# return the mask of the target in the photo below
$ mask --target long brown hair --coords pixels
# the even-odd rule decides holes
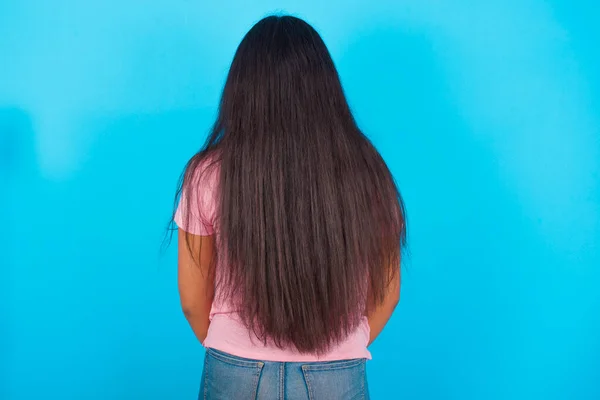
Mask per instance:
[[[218,234],[217,253],[224,261],[216,291],[234,303],[243,322],[265,342],[270,341],[280,347],[292,346],[301,353],[324,353],[358,327],[366,312],[382,302],[391,282],[399,273],[401,251],[406,235],[405,212],[396,184],[382,157],[357,126],[349,108],[333,61],[319,34],[303,20],[289,16],[270,16],[257,23],[244,37],[236,52],[224,88],[217,119],[204,146],[187,164],[179,191],[198,190],[195,177],[205,172],[207,161],[219,168],[217,198]]]

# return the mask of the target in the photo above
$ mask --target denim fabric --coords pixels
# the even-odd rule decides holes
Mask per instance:
[[[207,349],[199,399],[212,400],[363,400],[369,399],[366,375],[366,359],[313,363],[272,362],[245,359],[212,349]]]

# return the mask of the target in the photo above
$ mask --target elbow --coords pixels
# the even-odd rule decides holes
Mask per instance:
[[[187,320],[194,319],[198,319],[202,317],[202,315],[207,314],[206,308],[206,304],[191,296],[180,296],[180,306],[182,311]]]
[[[208,319],[208,314],[202,311],[202,309],[196,306],[192,305],[188,305],[182,304],[182,307],[181,307],[183,314],[188,322],[192,323],[193,322],[199,322]]]
[[[207,337],[208,333],[207,329],[206,331],[195,333],[195,334],[197,338],[200,343],[200,344],[204,345],[204,343]]]
[[[181,305],[181,309],[186,319],[190,319],[194,317],[197,313],[195,309],[197,308],[193,306],[193,305],[182,302]]]
[[[182,312],[186,320],[190,320],[193,316],[194,315],[193,311],[189,308],[184,306],[182,306]]]
[[[203,344],[208,334],[208,330],[210,323],[208,315],[199,311],[197,307],[189,307],[182,304],[182,310],[185,317],[193,331],[199,342]]]

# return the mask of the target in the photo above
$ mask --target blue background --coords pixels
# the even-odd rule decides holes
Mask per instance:
[[[374,399],[600,399],[600,60],[598,50],[600,11],[591,1],[490,0],[485,2],[405,0],[361,1],[286,1],[114,0],[92,1],[50,0],[1,0],[0,5],[0,341],[0,399],[195,399],[204,355],[179,310],[174,247],[161,256],[160,247],[179,171],[202,142],[212,122],[228,66],[241,37],[260,17],[277,10],[303,16],[321,32],[334,57],[358,122],[380,149],[397,178],[408,207],[411,258],[405,262],[402,301],[388,328],[372,348],[374,359],[369,365],[370,386]]]

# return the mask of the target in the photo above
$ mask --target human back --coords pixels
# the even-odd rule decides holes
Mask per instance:
[[[204,146],[188,163],[182,180],[180,205],[175,220],[181,229],[193,235],[214,237],[214,249],[207,271],[214,284],[207,342],[216,320],[226,318],[227,324],[253,339],[241,347],[253,346],[316,361],[327,359],[367,325],[367,339],[358,346],[366,347],[369,341],[367,317],[384,303],[391,286],[399,277],[399,261],[406,230],[404,208],[392,175],[378,152],[356,124],[346,100],[335,66],[323,41],[312,27],[296,17],[273,17],[264,18],[250,30],[238,47],[225,84],[216,122]],[[201,251],[189,245],[189,236],[184,236],[191,256]],[[233,348],[218,349],[239,356]],[[188,227],[200,225],[204,228],[196,231]]]

